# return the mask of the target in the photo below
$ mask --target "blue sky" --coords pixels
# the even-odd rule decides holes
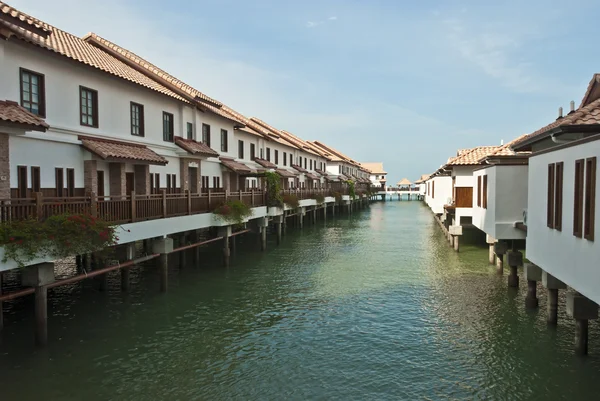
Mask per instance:
[[[536,129],[556,118],[558,106],[568,109],[570,100],[579,103],[594,72],[600,72],[600,63],[595,41],[600,29],[595,19],[600,10],[598,1],[496,1],[304,0],[138,1],[10,0],[9,4],[79,36],[92,31],[137,53],[213,97],[249,116],[256,116],[281,129],[289,130],[305,139],[319,139],[360,161],[382,161],[393,183],[406,176],[412,180],[433,171],[460,148],[500,143]]]

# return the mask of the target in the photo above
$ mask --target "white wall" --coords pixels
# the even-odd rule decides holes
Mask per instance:
[[[435,214],[442,214],[444,211],[444,205],[448,204],[448,199],[452,198],[452,176],[437,176],[427,180],[430,182],[430,192],[428,196],[426,193],[425,200],[428,205]],[[432,191],[431,192],[431,187],[435,184],[435,191]],[[433,192],[434,197],[431,196]]]
[[[575,160],[595,156],[600,158],[600,140],[587,143],[533,156],[529,160],[529,169],[527,257],[531,261],[594,301],[600,304],[600,270],[598,266],[598,258],[600,254],[600,190],[596,193],[595,235],[596,239],[594,242],[578,238],[573,235],[574,180]],[[564,161],[562,225],[562,232],[547,227],[547,164]],[[596,175],[596,187],[600,188],[600,173]]]

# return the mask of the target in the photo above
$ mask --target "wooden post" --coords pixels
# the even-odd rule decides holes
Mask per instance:
[[[36,211],[36,217],[40,222],[43,218],[43,195],[40,191],[35,193]]]
[[[167,205],[166,190],[164,189],[161,190],[162,200],[162,204],[163,218],[167,218]]]
[[[188,215],[191,215],[192,213],[191,196],[191,192],[190,190],[186,190],[187,204],[187,211]]]
[[[131,210],[131,222],[135,222],[136,220],[136,196],[135,191],[132,191],[130,195],[131,195],[130,199],[131,205],[130,204]]]
[[[207,191],[208,195],[208,209],[211,210],[211,190],[209,187]]]

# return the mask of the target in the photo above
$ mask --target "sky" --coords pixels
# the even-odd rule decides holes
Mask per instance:
[[[383,161],[391,184],[406,176],[411,181],[434,171],[459,149],[506,142],[524,133],[529,133],[556,119],[560,105],[567,111],[571,100],[578,106],[594,73],[600,72],[600,52],[595,51],[600,25],[596,23],[600,3],[595,0],[570,1],[538,0],[523,1],[437,0],[408,1],[400,0],[221,0],[217,1],[193,0],[105,0],[94,2],[75,0],[9,0],[10,5],[80,37],[92,31],[132,51],[208,95],[249,116],[254,116],[306,139],[322,141],[361,162]]]

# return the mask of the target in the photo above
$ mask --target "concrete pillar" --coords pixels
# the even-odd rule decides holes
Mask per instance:
[[[566,309],[567,315],[574,318],[576,322],[575,327],[575,343],[574,350],[577,355],[587,355],[588,351],[588,321],[593,320],[598,318],[598,305],[586,297],[578,293],[569,293],[567,296]]]
[[[55,281],[54,270],[54,263],[44,263],[32,266],[23,269],[22,274],[22,284],[25,286],[34,287],[35,293],[35,344],[42,346],[47,344],[48,337],[47,318],[47,286]]]
[[[126,195],[126,174],[125,163],[109,163],[109,180],[110,196],[117,198],[124,198]]]
[[[327,219],[327,204],[324,204],[323,209],[323,220],[326,221]]]
[[[130,261],[134,259],[135,255],[135,243],[127,243],[118,248],[119,252],[119,261]],[[121,277],[121,287],[122,291],[129,291],[130,287],[130,267],[120,269]]]
[[[537,282],[542,281],[542,271],[540,267],[536,265],[531,263],[527,263],[524,267],[524,275],[528,286],[527,295],[525,299],[525,305],[527,309],[534,309],[538,307],[537,288]]]
[[[181,158],[180,161],[180,188],[182,192],[186,191],[190,189],[189,174],[189,169],[190,159],[185,158]]]
[[[303,217],[305,212],[305,208],[304,207],[300,207],[298,210],[298,220],[299,228],[302,229],[303,227]]]
[[[234,253],[236,252],[237,244],[237,236],[231,236],[229,240],[231,252]]]
[[[261,228],[260,236],[261,238],[261,251],[266,251],[267,247],[267,228],[268,227],[264,226],[262,227]]]
[[[518,251],[513,250],[508,252],[507,256],[508,262],[510,269],[510,273],[508,277],[508,286],[514,288],[518,287],[519,283],[518,271],[518,267],[523,265],[523,254]]]
[[[274,219],[275,227],[276,225],[277,237],[277,245],[280,245],[282,240],[282,227],[284,219],[284,217],[282,216],[276,216]]]
[[[92,253],[91,262],[92,260],[92,270],[97,270],[101,269],[105,267],[105,261],[100,253],[96,252],[97,253]],[[94,280],[96,284],[98,291],[102,292],[107,290],[108,285],[107,278],[108,278],[106,273],[95,276]]]
[[[489,246],[489,263],[493,265],[496,263],[495,256],[496,256],[494,250],[494,245],[496,241],[492,236],[486,235],[486,241]]]
[[[223,263],[225,267],[229,267],[230,261],[230,257],[231,253],[229,245],[230,237],[232,233],[232,226],[222,226],[224,227],[219,227],[218,236],[223,238]]]
[[[459,242],[460,242],[459,238],[463,233],[462,226],[458,225],[452,225],[448,227],[448,231],[449,235],[451,235],[452,238],[451,243],[453,247],[456,252],[459,252]]]
[[[187,250],[177,252],[179,253],[179,266],[180,268],[184,268],[186,266],[187,262]],[[187,236],[185,232],[179,235],[178,242],[178,247],[181,247],[187,245]]]
[[[453,236],[453,247],[456,252],[459,252],[459,236]]]
[[[313,225],[315,225],[317,220],[317,207],[315,206],[313,207],[312,216],[312,221]]]
[[[168,254],[173,251],[173,238],[164,237],[153,240],[153,253],[157,253],[160,254],[158,262],[159,273],[160,279],[160,291],[164,293],[167,291],[168,285]]]
[[[547,323],[550,325],[557,325],[558,303],[558,289],[566,289],[566,284],[556,278],[543,270],[542,275],[542,282],[548,293],[547,308],[548,315],[547,318]]]
[[[88,194],[93,193],[97,195],[98,193],[97,170],[97,160],[84,160],[84,185],[85,193]]]
[[[134,165],[135,187],[135,193],[138,195],[150,195],[150,180],[149,165]]]
[[[496,265],[497,273],[499,274],[503,274],[504,264],[504,256],[508,251],[508,246],[506,242],[502,241],[499,241],[494,244],[494,251],[496,255]]]

